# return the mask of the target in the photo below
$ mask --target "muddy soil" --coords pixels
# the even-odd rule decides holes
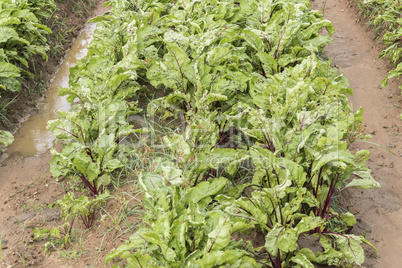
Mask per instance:
[[[379,60],[378,56],[381,50],[381,44],[372,40],[374,33],[363,23],[357,23],[360,17],[356,7],[352,6],[350,0],[316,0],[312,2],[315,9],[323,10],[326,1],[325,18],[332,22],[336,30],[333,37],[334,42],[326,47],[325,53],[344,74],[350,81],[351,88],[355,90],[354,96],[349,100],[356,111],[360,106],[364,107],[364,125],[366,132],[373,136],[371,141],[389,149],[397,155],[391,154],[379,146],[362,142],[355,142],[352,149],[358,150],[369,149],[372,155],[367,164],[372,171],[375,179],[383,186],[377,190],[354,190],[344,196],[344,206],[356,214],[358,222],[354,232],[364,236],[376,246],[379,252],[379,257],[367,247],[365,266],[379,268],[401,267],[402,236],[402,122],[398,117],[402,112],[402,96],[396,80],[386,88],[381,88],[380,83],[392,66],[385,60]]]

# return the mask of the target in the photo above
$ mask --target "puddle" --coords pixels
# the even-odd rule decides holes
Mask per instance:
[[[18,155],[25,157],[40,155],[52,147],[55,138],[50,131],[46,129],[47,122],[58,117],[57,111],[67,111],[71,108],[71,104],[67,102],[66,97],[57,95],[57,89],[60,87],[68,87],[69,75],[69,68],[75,65],[78,60],[84,57],[87,53],[87,47],[93,38],[93,34],[96,27],[96,23],[87,23],[81,33],[75,40],[72,45],[51,81],[45,98],[39,101],[38,106],[38,113],[32,116],[24,122],[19,130],[15,135],[15,140],[6,150],[2,157],[5,159],[9,157]],[[95,11],[95,15],[103,14],[108,8],[100,7]]]

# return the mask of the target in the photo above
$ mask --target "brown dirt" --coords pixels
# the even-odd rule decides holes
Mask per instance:
[[[398,118],[402,111],[402,96],[397,81],[393,81],[389,86],[383,89],[380,85],[382,80],[390,69],[390,64],[385,60],[379,60],[378,56],[381,50],[381,45],[372,40],[375,33],[362,23],[357,23],[360,17],[357,11],[348,0],[317,0],[312,2],[315,9],[322,9],[326,1],[325,17],[331,21],[336,29],[333,43],[325,48],[325,53],[344,74],[350,81],[351,88],[355,90],[354,96],[350,98],[352,105],[356,111],[360,106],[364,107],[364,128],[374,138],[370,141],[390,149],[398,156],[395,156],[378,146],[361,142],[356,142],[351,149],[370,149],[371,157],[368,162],[368,166],[372,171],[375,179],[381,184],[382,188],[375,190],[354,190],[344,197],[344,206],[356,214],[358,221],[355,232],[366,237],[371,242],[375,245],[379,252],[378,258],[374,251],[367,248],[365,266],[379,268],[400,267],[402,247],[402,157],[402,121]]]

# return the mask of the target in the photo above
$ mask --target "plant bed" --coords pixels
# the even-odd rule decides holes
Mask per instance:
[[[349,234],[357,220],[350,212],[334,210],[333,197],[352,187],[367,189],[378,186],[365,166],[369,151],[351,153],[347,147],[356,140],[367,138],[361,133],[362,109],[353,112],[345,95],[352,93],[347,80],[318,55],[330,39],[318,33],[324,27],[331,35],[334,30],[330,22],[322,19],[320,12],[311,10],[309,2],[301,0],[272,2],[226,1],[216,6],[214,1],[169,3],[162,1],[122,2],[110,1],[112,12],[93,20],[103,26],[96,31],[87,56],[71,70],[70,88],[58,91],[72,102],[76,98],[80,99],[68,113],[60,113],[60,119],[50,121],[48,126],[65,147],[54,151],[50,169],[55,178],[66,176],[75,185],[94,198],[114,183],[120,169],[136,162],[130,157],[141,149],[127,137],[161,137],[162,146],[148,148],[152,152],[161,152],[133,171],[133,179],[139,181],[144,209],[143,227],[135,231],[129,240],[107,256],[106,263],[117,261],[120,255],[131,266],[212,267],[216,265],[283,267],[298,265],[311,268],[314,263],[332,265],[361,265],[365,259],[361,243],[371,244],[364,237]],[[146,122],[154,117],[181,121],[175,128],[159,135],[145,128],[134,128],[128,121],[132,115],[144,115]],[[138,92],[147,91],[146,83],[167,94],[150,102],[144,112],[138,108]],[[263,248],[232,239],[239,232],[257,232],[266,239]],[[315,254],[298,241],[310,236],[319,238],[322,250]]]

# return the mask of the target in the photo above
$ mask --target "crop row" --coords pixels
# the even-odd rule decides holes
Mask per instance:
[[[70,87],[58,92],[74,104],[70,112],[60,112],[60,118],[49,122],[48,127],[65,144],[60,153],[54,149],[50,170],[56,179],[65,176],[87,192],[88,198],[70,193],[58,203],[62,210],[72,212],[71,208],[86,207],[82,218],[89,227],[94,215],[90,208],[101,203],[107,185],[115,179],[116,172],[132,160],[127,156],[137,149],[126,140],[134,134],[147,132],[129,123],[130,115],[142,112],[148,117],[176,118],[182,129],[162,137],[163,146],[170,152],[151,160],[149,167],[138,175],[144,208],[143,227],[136,231],[129,240],[107,256],[106,262],[114,262],[119,257],[126,260],[130,267],[212,267],[224,265],[235,267],[314,267],[315,263],[342,266],[361,265],[364,261],[363,242],[371,245],[364,237],[350,234],[356,220],[352,213],[333,209],[332,203],[335,196],[352,187],[366,189],[379,186],[365,165],[369,151],[349,152],[348,147],[354,140],[365,137],[360,132],[363,110],[353,112],[345,94],[353,94],[346,79],[319,56],[320,51],[331,39],[318,33],[324,27],[331,35],[334,30],[332,24],[311,8],[307,0],[243,0],[205,1],[111,0],[112,11],[93,20],[99,23],[86,57],[70,70]],[[72,225],[66,212],[62,236],[58,230],[36,230],[35,236],[64,237],[66,242]],[[166,94],[151,101],[144,112],[139,108],[138,95],[152,89]],[[318,242],[322,249],[314,253],[303,241]],[[264,242],[257,243],[250,238],[249,233],[259,234]]]
[[[28,70],[28,64],[32,56],[39,53],[43,58],[47,58],[46,52],[49,48],[46,44],[46,36],[52,31],[40,22],[49,19],[55,8],[55,4],[53,0],[39,1],[15,1],[1,0],[0,5],[0,88],[7,91],[14,92],[21,90],[21,83],[17,78],[21,76],[21,72],[31,77],[32,75]]]
[[[50,18],[56,7],[54,0],[19,0],[15,1],[5,0],[0,0],[0,98],[1,102],[0,107],[0,120],[4,123],[8,122],[5,113],[8,104],[6,99],[1,99],[2,95],[7,95],[21,91],[21,82],[24,77],[33,77],[33,74],[28,70],[33,56],[38,54],[47,59],[46,53],[49,48],[46,44],[47,41],[46,36],[52,31],[42,23]],[[7,146],[13,142],[13,136],[7,131],[0,130],[0,145]]]

